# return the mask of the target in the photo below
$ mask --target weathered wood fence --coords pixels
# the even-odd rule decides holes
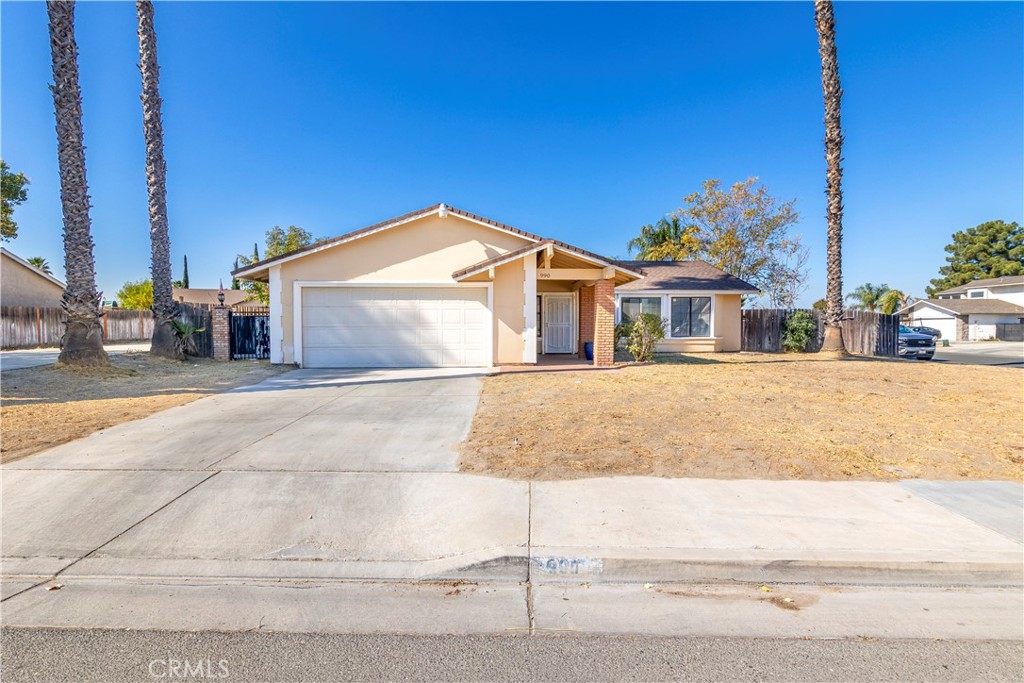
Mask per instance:
[[[842,323],[844,340],[848,351],[853,354],[879,356],[897,356],[899,316],[859,311],[846,311]],[[782,334],[786,320],[796,311],[784,309],[744,309],[742,313],[741,348],[744,351],[767,352],[782,352]],[[810,309],[795,309],[810,312],[817,325],[817,332],[805,347],[804,352],[815,352],[820,351],[824,335],[824,324],[822,312]]]
[[[38,307],[0,306],[0,347],[5,349],[59,346],[64,330],[64,311],[58,307]],[[149,340],[153,332],[153,317],[151,311],[113,308],[104,308],[101,322],[105,342],[115,342]],[[194,336],[201,356],[212,357],[212,315],[210,306],[181,303],[181,319],[205,331]]]
[[[1002,341],[1024,341],[1024,323],[996,323],[996,338]]]

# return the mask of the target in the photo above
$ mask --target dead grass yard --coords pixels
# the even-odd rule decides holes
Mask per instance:
[[[215,362],[210,359],[190,359],[185,362],[175,362],[153,357],[146,353],[127,353],[111,357],[112,368],[106,369],[85,369],[44,366],[6,371],[0,375],[0,462],[10,462],[123,422],[142,418],[159,411],[238,386],[252,384],[291,368],[287,366],[272,366],[266,361]]]
[[[460,457],[461,471],[520,479],[566,479],[592,476],[641,475],[673,477],[843,480],[904,478],[1021,480],[1024,475],[1024,373],[1019,369],[871,359],[818,360],[812,357],[757,354],[676,355],[668,361],[601,372],[562,372],[505,374],[486,378],[480,407]]]

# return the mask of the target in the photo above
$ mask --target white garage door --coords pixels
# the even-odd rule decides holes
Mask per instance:
[[[486,288],[438,287],[303,287],[302,292],[302,366],[307,367],[396,367],[489,366],[491,355]]]
[[[956,341],[956,319],[950,316],[943,316],[927,309],[912,315],[912,325],[916,325],[931,327],[940,330],[943,339],[947,339],[951,341]]]

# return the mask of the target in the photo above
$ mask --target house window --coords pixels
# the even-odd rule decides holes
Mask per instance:
[[[985,294],[984,290],[973,290],[968,293],[969,298],[984,298]]]
[[[711,337],[711,297],[671,297],[670,336],[675,337]]]
[[[631,297],[629,298],[623,298],[620,305],[621,313],[621,322],[627,322],[634,317],[642,313],[647,313],[661,316],[661,297]]]

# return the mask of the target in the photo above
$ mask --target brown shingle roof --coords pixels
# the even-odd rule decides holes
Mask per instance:
[[[963,299],[922,299],[914,302],[909,308],[921,304],[928,304],[951,311],[959,315],[964,314],[1019,314],[1024,315],[1024,307],[1004,300],[993,298],[982,298],[974,299],[967,298]]]
[[[980,279],[962,285],[937,292],[937,295],[960,293],[966,292],[969,289],[983,288],[995,286],[1001,286],[1019,284],[1024,284],[1024,276],[1004,276],[996,278]]]
[[[754,293],[759,291],[757,287],[701,260],[690,260],[686,261],[626,261],[618,262],[625,267],[640,271],[647,275],[644,279],[618,286],[617,291],[646,290],[747,291]]]

